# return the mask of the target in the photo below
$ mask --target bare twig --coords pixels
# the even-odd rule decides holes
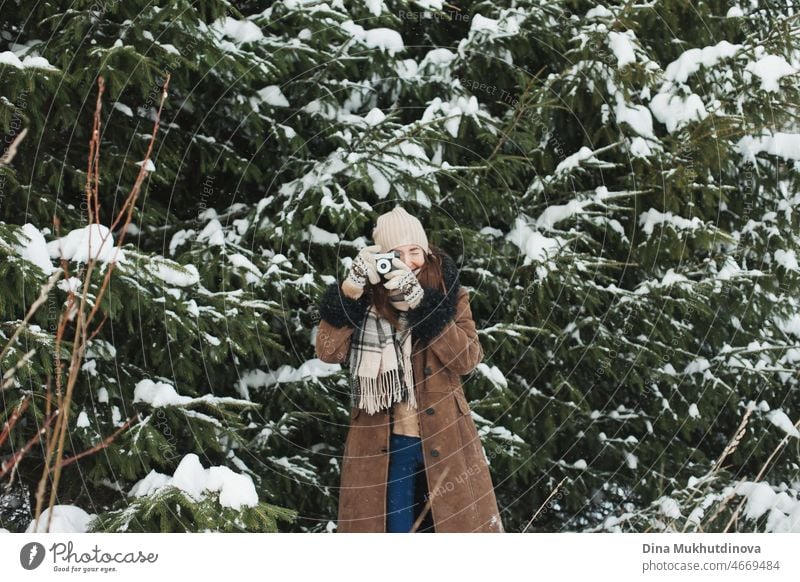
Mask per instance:
[[[549,501],[558,491],[564,482],[568,478],[564,477],[550,494],[546,500],[542,504],[522,531],[522,533],[525,533],[535,520],[536,518],[542,510],[542,509]]]
[[[418,528],[430,509],[431,501],[432,497],[438,489],[447,474],[449,470],[449,467],[445,467],[433,487],[433,492],[426,501],[425,505],[413,525],[409,533],[414,533]]]
[[[105,86],[103,77],[98,77],[98,92],[94,117],[94,124],[89,146],[89,157],[86,189],[87,205],[89,209],[89,257],[83,281],[83,289],[78,310],[67,381],[66,392],[63,399],[59,403],[59,410],[63,411],[58,417],[53,431],[57,442],[56,456],[52,469],[48,464],[53,449],[52,444],[48,442],[48,457],[40,484],[44,482],[52,470],[53,476],[50,492],[47,532],[50,528],[61,472],[61,462],[63,458],[65,442],[73,391],[77,380],[79,368],[85,352],[86,332],[87,322],[85,318],[85,308],[93,271],[97,260],[92,254],[92,225],[100,219],[95,207],[93,191],[99,183],[99,177],[94,175],[100,173],[98,164],[100,144],[100,115],[102,108],[102,96]],[[43,499],[37,499],[36,519],[38,520]],[[62,322],[70,316],[69,305],[66,315],[62,313]],[[96,297],[96,306],[101,302],[102,292]],[[55,354],[60,363],[60,353]]]
[[[0,432],[0,445],[2,445],[8,437],[11,431],[21,415],[26,411],[30,403],[30,396],[26,396],[18,405],[16,409],[4,424],[2,432]]]
[[[726,458],[735,451],[746,433],[746,429],[750,416],[755,409],[748,407],[734,434],[716,461],[714,465],[707,475],[704,476],[702,480],[708,484],[713,483],[713,478],[720,470]],[[687,505],[691,502],[698,490],[697,489],[692,491],[687,499],[684,503]],[[687,519],[681,532],[685,532],[690,524],[689,520]]]
[[[16,136],[0,160],[0,166],[8,166],[16,155],[18,146],[27,134],[27,128],[23,128],[23,130],[18,134]]]
[[[88,337],[87,342],[87,343],[91,342],[94,338],[99,332],[108,318],[108,313],[105,313],[103,319],[92,334]]]
[[[98,260],[97,256],[90,256],[83,277],[83,288],[77,307],[74,292],[69,291],[66,311],[61,315],[56,336],[56,393],[59,413],[57,417],[52,436],[48,435],[44,466],[38,489],[35,518],[38,522],[42,510],[46,485],[52,474],[52,482],[50,486],[48,532],[50,527],[62,468],[81,458],[108,446],[134,419],[129,420],[122,428],[106,439],[99,446],[64,460],[64,448],[73,394],[88,342],[95,337],[105,320],[89,335],[89,328],[100,307],[116,264],[116,256],[123,243],[147,169],[160,123],[160,119],[167,93],[170,75],[166,75],[162,91],[161,100],[145,157],[133,186],[107,233],[102,239],[101,247],[120,221],[125,219],[121,235],[91,310],[87,313],[87,303],[92,275]],[[89,245],[92,250],[92,225],[100,223],[99,189],[100,129],[104,79],[99,76],[97,97],[93,128],[89,146],[89,157],[85,193],[89,210]],[[61,374],[63,365],[59,349],[68,321],[75,319],[75,327],[65,392],[61,391]],[[68,273],[66,261],[62,256],[63,271]]]
[[[48,417],[42,427],[29,440],[22,448],[17,451],[8,459],[0,465],[0,480],[11,470],[14,469],[19,462],[33,445],[40,441],[39,437],[46,429],[46,428],[58,414],[58,410],[57,410],[49,417]]]
[[[759,471],[754,480],[756,482],[760,481],[766,472],[767,468],[779,452],[788,442],[791,435],[788,432],[785,437],[780,442],[773,451]],[[746,497],[743,497],[722,533],[727,533],[733,523],[738,517],[738,515],[744,504]],[[793,425],[796,428],[800,427],[800,420]]]
[[[735,492],[731,492],[719,503],[715,511],[707,521],[709,523],[713,523],[719,514],[721,514],[724,509],[735,495]],[[699,523],[698,525],[698,529],[701,529]]]
[[[139,413],[130,418],[111,435],[98,444],[93,447],[71,457],[65,459],[60,463],[61,467],[67,466],[82,458],[90,455],[103,449],[108,447],[116,438],[121,433],[126,429],[134,422],[140,419]]]
[[[145,156],[130,194],[121,208],[117,217],[108,229],[113,230],[121,218],[126,207],[128,211],[118,246],[121,246],[122,242],[127,231],[127,229],[138,194],[144,179],[148,171],[147,167],[152,151],[157,133],[160,126],[160,119],[167,93],[168,86],[171,76],[168,74],[165,78],[165,82],[162,91],[161,99],[159,107],[154,123],[154,127]]]

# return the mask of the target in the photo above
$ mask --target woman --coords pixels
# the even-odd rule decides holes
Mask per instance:
[[[459,286],[457,266],[449,256],[429,244],[420,222],[399,206],[378,218],[373,234],[375,245],[363,249],[353,261],[345,282],[328,286],[318,307],[321,319],[316,338],[316,356],[328,363],[349,363],[351,392],[350,424],[342,463],[337,532],[410,532],[427,499],[431,499],[429,521],[436,532],[503,532],[502,525],[486,460],[459,378],[473,370],[484,357],[470,309],[467,290]],[[374,253],[398,252],[400,256],[392,261],[393,269],[382,278],[377,272]]]

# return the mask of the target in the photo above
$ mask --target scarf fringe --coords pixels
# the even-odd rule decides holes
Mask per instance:
[[[413,378],[410,382],[408,377],[414,375],[405,373],[402,382],[397,368],[380,374],[377,378],[358,376],[358,383],[360,390],[355,391],[358,396],[357,405],[368,413],[373,414],[398,402],[406,401],[410,407],[417,408],[414,390],[409,390],[407,386],[413,386]]]
[[[351,348],[351,402],[371,415],[399,402],[406,401],[409,407],[417,408],[414,388],[413,371],[410,357],[411,345],[410,333],[404,329],[401,335],[403,342],[397,340],[395,331],[387,321],[380,318],[373,307],[367,311],[360,335],[353,337]],[[362,351],[361,345],[364,340],[371,341],[373,351],[367,352]],[[380,352],[379,356],[374,350],[376,346]]]

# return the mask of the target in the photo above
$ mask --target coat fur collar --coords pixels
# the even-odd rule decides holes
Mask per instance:
[[[447,324],[455,318],[457,304],[460,285],[458,268],[453,259],[447,254],[442,251],[442,273],[447,295],[439,289],[429,288],[423,288],[424,294],[420,303],[417,308],[409,311],[409,322],[412,328],[412,339],[417,340],[428,341],[437,336]]]

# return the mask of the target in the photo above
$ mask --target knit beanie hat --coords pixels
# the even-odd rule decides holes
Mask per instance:
[[[415,244],[423,248],[427,255],[430,251],[426,234],[419,220],[411,215],[398,204],[394,209],[378,217],[372,236],[374,242],[382,247],[382,252],[387,252],[399,246]]]

